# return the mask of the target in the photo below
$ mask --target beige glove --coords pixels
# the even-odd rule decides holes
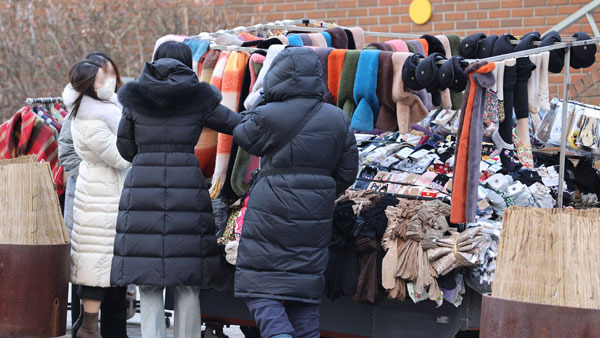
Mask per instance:
[[[226,258],[227,262],[231,264],[232,265],[236,265],[238,247],[239,245],[239,241],[232,241],[227,244],[225,248]]]

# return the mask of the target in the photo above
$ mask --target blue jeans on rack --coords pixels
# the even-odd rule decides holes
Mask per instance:
[[[259,298],[246,298],[245,300],[250,311],[258,327],[263,338],[320,338],[319,323],[319,305],[295,301],[285,301],[273,299]]]

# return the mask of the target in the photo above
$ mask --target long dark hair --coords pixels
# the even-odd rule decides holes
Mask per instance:
[[[92,60],[99,65],[104,68],[106,67],[107,63],[111,64],[114,70],[116,77],[116,85],[115,92],[117,92],[123,84],[121,79],[119,70],[117,66],[113,60],[104,52],[94,51],[86,56],[86,59]]]
[[[75,90],[80,94],[74,102],[73,107],[70,113],[70,118],[74,119],[78,112],[82,100],[85,95],[97,100],[100,100],[97,95],[94,86],[97,74],[101,66],[88,59],[84,59],[77,62],[69,69],[69,81],[74,90]]]
[[[154,55],[154,61],[164,58],[169,58],[177,60],[181,62],[190,68],[193,68],[192,59],[192,52],[189,46],[183,43],[174,41],[168,41],[161,44],[157,49]]]

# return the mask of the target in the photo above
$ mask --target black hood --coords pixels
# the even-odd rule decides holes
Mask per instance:
[[[285,49],[276,56],[264,79],[264,97],[266,102],[280,102],[299,97],[322,99],[324,90],[321,77],[322,71],[322,66],[316,53],[311,48],[297,48],[291,47]]]
[[[177,60],[166,58],[146,63],[136,81],[128,83],[119,90],[118,97],[124,109],[147,115],[182,115],[194,113],[201,111],[212,111],[220,102],[222,97],[218,90],[209,84],[199,82],[197,76],[193,70]]]

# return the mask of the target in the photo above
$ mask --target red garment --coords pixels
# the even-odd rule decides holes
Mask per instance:
[[[58,143],[52,129],[28,107],[23,107],[10,119],[0,126],[0,159],[7,159],[14,158],[25,155],[36,155],[39,162],[45,161],[50,163],[54,182],[56,186],[58,195],[64,194],[63,169],[58,163]]]

